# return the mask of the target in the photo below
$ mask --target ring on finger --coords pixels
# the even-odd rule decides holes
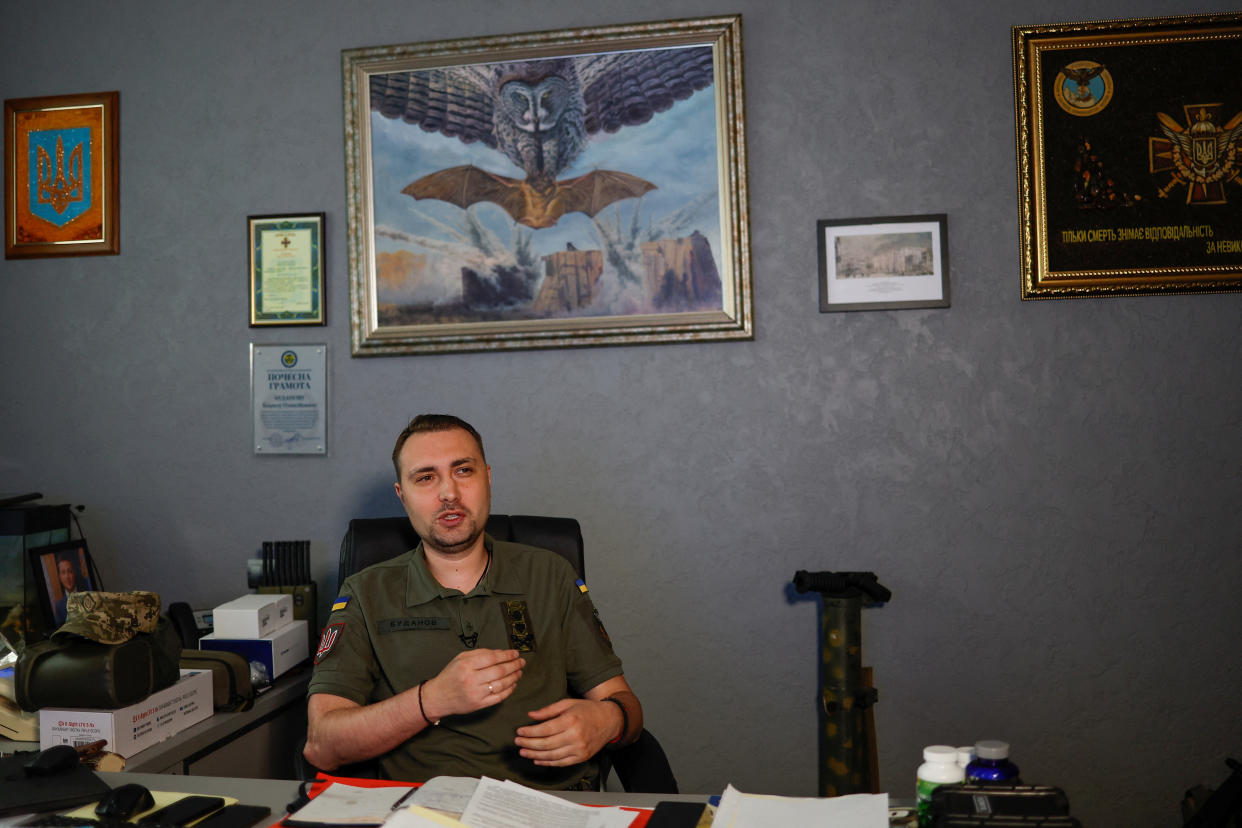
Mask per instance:
[[[488,683],[487,688],[488,686],[489,695],[495,694],[492,683]]]

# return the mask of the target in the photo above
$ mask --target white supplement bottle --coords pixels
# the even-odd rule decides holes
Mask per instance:
[[[925,747],[923,753],[924,763],[918,768],[916,776],[916,795],[919,826],[930,826],[931,818],[930,812],[932,793],[936,788],[943,784],[962,783],[965,777],[964,769],[958,764],[958,749],[944,744]]]

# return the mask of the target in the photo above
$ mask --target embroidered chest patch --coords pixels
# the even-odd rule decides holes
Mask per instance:
[[[501,602],[509,634],[510,646],[520,652],[534,652],[536,648],[536,641],[533,626],[530,620],[527,602],[523,600],[507,600]]]

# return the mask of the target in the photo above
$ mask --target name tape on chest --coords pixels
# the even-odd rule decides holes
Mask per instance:
[[[396,632],[434,630],[450,630],[450,619],[446,617],[428,617],[402,618],[401,617],[380,620],[377,626],[378,633],[382,635]]]

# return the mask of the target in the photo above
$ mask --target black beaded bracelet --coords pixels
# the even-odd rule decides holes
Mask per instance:
[[[607,743],[611,746],[616,745],[623,741],[627,735],[629,730],[629,720],[627,708],[621,700],[615,697],[610,696],[603,699],[602,701],[611,702],[617,705],[621,712],[623,719],[623,725],[622,730],[619,736]]]
[[[420,713],[427,722],[433,726],[437,726],[440,724],[440,720],[431,721],[425,712],[423,705],[422,695],[423,683],[420,682],[417,693],[419,709],[420,709]]]

